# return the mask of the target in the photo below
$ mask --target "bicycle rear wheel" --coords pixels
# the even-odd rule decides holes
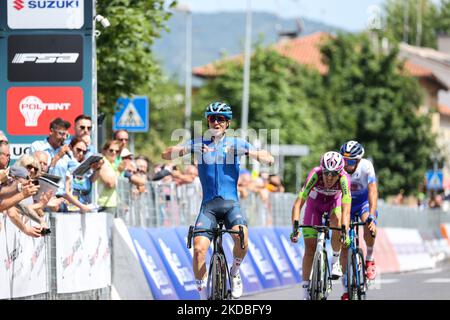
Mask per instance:
[[[358,295],[358,299],[361,300],[366,300],[367,296],[367,282],[365,266],[365,262],[363,253],[361,249],[359,249],[356,257],[358,269],[359,278]]]

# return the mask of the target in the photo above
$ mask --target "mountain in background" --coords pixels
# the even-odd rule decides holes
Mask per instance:
[[[245,36],[245,12],[222,12],[220,13],[208,14],[192,13],[192,68],[199,66],[221,59],[223,55],[230,56],[244,52]],[[174,12],[168,23],[169,32],[163,32],[160,38],[155,41],[153,48],[156,58],[161,61],[166,75],[171,76],[180,83],[184,83],[185,72],[186,24],[186,14],[179,12]],[[298,23],[297,19],[283,19],[274,14],[263,12],[252,12],[252,44],[260,42],[265,46],[275,43],[279,40],[278,31],[296,31]],[[308,19],[302,19],[302,32],[300,36],[304,36],[318,31],[331,32],[336,32],[341,29]]]

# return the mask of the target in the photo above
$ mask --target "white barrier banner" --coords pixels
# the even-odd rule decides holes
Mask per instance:
[[[38,238],[32,238],[22,233],[6,216],[2,216],[0,222],[0,299],[8,299],[34,295],[48,292],[47,282],[47,270],[46,266],[47,254],[46,239],[42,237]]]
[[[57,293],[69,293],[103,288],[111,284],[111,265],[110,232],[108,226],[109,221],[105,212],[100,213],[72,214],[56,214],[56,260],[57,282]]]
[[[419,230],[406,228],[383,228],[395,251],[400,265],[400,271],[409,271],[413,270],[431,268],[435,267],[435,264],[425,247],[424,242],[418,231]]]

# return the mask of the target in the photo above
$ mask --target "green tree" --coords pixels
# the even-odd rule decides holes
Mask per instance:
[[[386,16],[386,30],[391,37],[398,41],[403,41],[413,45],[436,48],[437,44],[436,37],[439,21],[439,7],[431,0],[387,0],[384,7]],[[419,38],[418,40],[418,33],[420,33]],[[419,25],[418,29],[418,21],[420,21]]]
[[[279,129],[280,144],[304,144],[310,147],[310,156],[302,160],[303,175],[313,166],[317,165],[321,154],[326,148],[328,132],[324,130],[325,120],[321,111],[317,108],[318,102],[322,96],[320,75],[316,71],[308,69],[272,50],[268,50],[258,46],[251,59],[249,113],[249,122],[248,127],[257,131],[261,129]],[[241,111],[243,88],[243,64],[237,61],[221,65],[221,76],[209,81],[200,91],[196,99],[195,116],[203,120],[203,113],[206,106],[213,101],[225,101],[233,107],[233,128],[240,128]],[[286,185],[289,191],[295,191],[295,159],[286,159],[285,176]]]
[[[439,33],[443,33],[449,35],[450,35],[450,0],[443,0],[440,6],[439,17],[437,21],[437,32]]]
[[[164,7],[164,0],[97,0],[97,13],[107,17],[112,25],[106,29],[99,28],[101,34],[97,40],[98,74],[98,102],[99,110],[111,115],[114,111],[115,101],[121,96],[131,96],[135,94],[141,95],[145,92],[149,92],[161,78],[160,68],[152,54],[151,47],[155,38],[159,37],[165,23],[171,15]],[[176,3],[172,0],[171,7]]]
[[[184,110],[185,106],[184,97],[184,88],[182,88],[173,80],[162,77],[161,81],[155,85],[150,95],[150,128],[149,132],[136,135],[136,153],[148,156],[153,163],[162,163],[161,152],[169,145],[177,143],[179,141],[171,141],[171,137],[174,130],[184,127]]]
[[[373,44],[377,37],[370,39],[366,34],[356,35],[340,35],[323,45],[322,52],[329,66],[329,73],[323,77],[326,94],[322,108],[327,115],[328,127],[332,129],[334,145],[339,146],[347,140],[354,139],[365,145],[366,155],[374,160],[382,195],[396,194],[402,187],[407,192],[413,191],[422,180],[429,161],[429,157],[435,145],[433,136],[430,132],[430,115],[419,112],[423,93],[417,80],[409,76],[397,56],[399,48],[395,47],[385,53],[374,50]]]

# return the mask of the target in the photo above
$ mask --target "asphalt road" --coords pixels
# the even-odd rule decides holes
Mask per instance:
[[[368,293],[367,300],[450,300],[450,261],[449,262],[439,264],[435,269],[424,270],[394,274],[380,274],[369,289]],[[245,295],[239,300],[300,300],[302,297],[300,285],[267,291],[263,293],[249,295]],[[341,281],[333,281],[333,289],[329,297],[330,300],[339,300],[343,292]]]

